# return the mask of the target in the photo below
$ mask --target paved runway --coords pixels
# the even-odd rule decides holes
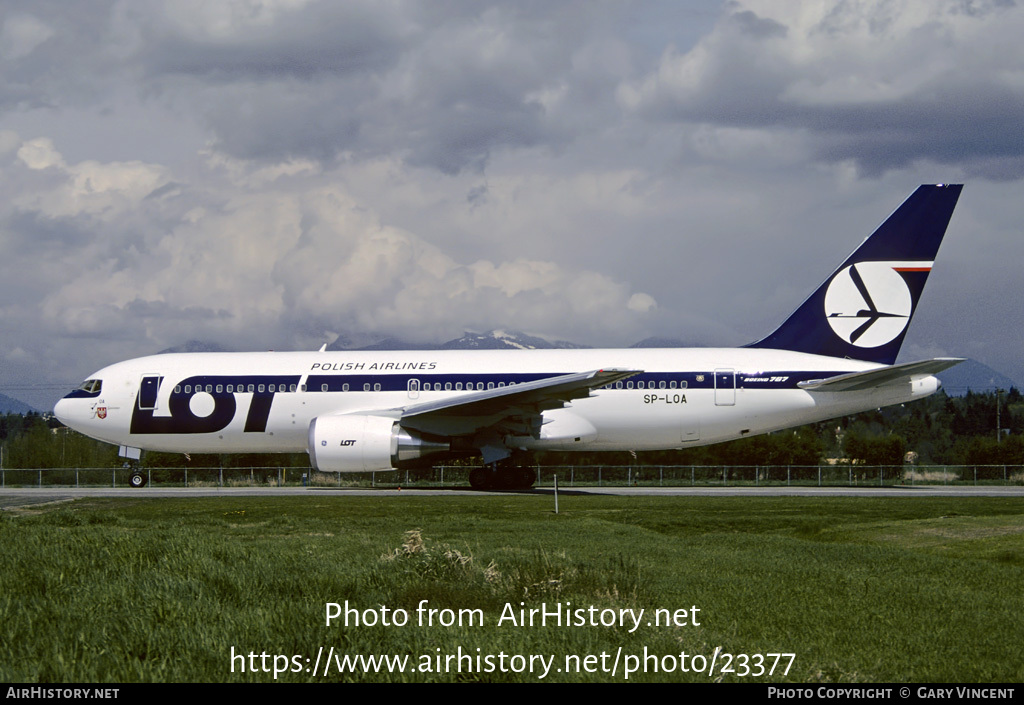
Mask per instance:
[[[533,495],[551,495],[554,488],[543,487],[524,492],[479,492],[464,488],[399,489],[395,488],[353,488],[249,487],[237,488],[198,487],[190,488],[164,487],[134,489],[130,488],[99,488],[32,487],[0,489],[0,509],[90,497],[122,498],[129,499],[171,497],[247,497],[300,496],[335,497],[341,500],[347,497],[388,497],[473,496],[482,498],[512,494]],[[600,487],[561,487],[558,493],[568,495],[648,496],[696,496],[703,497],[726,496],[769,497],[789,496],[800,497],[1024,497],[1024,486],[961,486],[919,485],[892,487]]]

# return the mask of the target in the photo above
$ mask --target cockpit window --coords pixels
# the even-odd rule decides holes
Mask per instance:
[[[80,390],[91,394],[100,392],[102,387],[102,381],[97,379],[93,379],[91,380],[86,380],[79,388]]]

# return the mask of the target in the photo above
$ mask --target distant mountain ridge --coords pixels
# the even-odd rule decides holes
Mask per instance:
[[[232,351],[218,344],[207,341],[189,340],[183,344],[159,351],[157,354],[182,353],[209,352],[230,352]]]
[[[552,341],[518,332],[509,332],[496,330],[481,334],[477,334],[468,332],[461,337],[447,342],[442,345],[442,349],[583,349],[589,347],[564,341]]]
[[[642,340],[630,346],[630,348],[644,349],[651,348],[675,348],[698,347],[706,347],[708,346],[691,345],[680,339],[664,337],[654,336]]]
[[[963,396],[969,391],[984,393],[999,390],[1008,391],[1011,387],[1022,388],[1017,382],[985,365],[973,359],[968,360],[938,374],[944,389],[949,396]]]
[[[440,344],[411,343],[395,338],[384,338],[369,345],[351,346],[343,344],[350,339],[340,338],[326,348],[335,351],[348,350],[368,351],[373,350],[389,351],[408,350],[470,350],[529,349],[582,349],[588,347],[564,341],[553,341],[515,331],[493,330],[485,333],[466,332],[463,336]]]
[[[25,414],[36,411],[33,407],[18,400],[0,393],[0,413],[4,413]]]

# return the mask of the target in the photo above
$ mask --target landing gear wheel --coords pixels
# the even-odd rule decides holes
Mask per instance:
[[[486,491],[494,488],[496,477],[496,473],[489,468],[480,467],[472,470],[469,475],[470,484],[472,489],[480,491]]]
[[[133,471],[130,477],[129,482],[130,486],[134,488],[140,488],[145,486],[147,481],[146,477],[142,472],[138,471]]]
[[[515,469],[516,481],[513,489],[522,489],[524,490],[532,488],[536,478],[534,472],[527,468],[524,467]]]

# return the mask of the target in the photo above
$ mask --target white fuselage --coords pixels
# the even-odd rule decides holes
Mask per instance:
[[[921,398],[939,389],[938,379],[927,375],[876,388],[842,393],[803,390],[797,383],[882,367],[872,363],[778,350],[701,348],[693,349],[613,349],[494,351],[298,352],[165,354],[125,361],[102,369],[92,377],[101,382],[98,392],[75,392],[58,402],[55,412],[66,425],[104,442],[148,450],[187,453],[307,452],[310,423],[324,415],[394,412],[396,420],[404,407],[543,377],[614,368],[642,370],[637,376],[570,402],[565,408],[545,411],[541,433],[512,438],[509,447],[528,449],[615,451],[673,449],[720,442]]]

